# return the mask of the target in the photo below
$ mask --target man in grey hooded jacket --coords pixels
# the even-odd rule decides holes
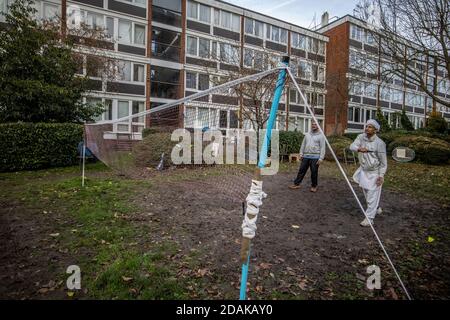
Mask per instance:
[[[311,131],[306,134],[302,142],[300,150],[300,160],[302,161],[296,178],[293,185],[289,186],[290,189],[298,189],[309,167],[311,171],[311,179],[312,185],[310,191],[315,192],[317,191],[318,179],[318,170],[319,166],[323,160],[325,155],[325,139],[322,133],[319,131],[318,126],[314,121],[311,126]]]

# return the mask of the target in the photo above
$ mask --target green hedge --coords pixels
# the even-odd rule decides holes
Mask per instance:
[[[349,148],[353,140],[345,136],[331,136],[327,137],[332,149],[338,158],[339,159],[343,159],[344,157],[344,150],[345,148]],[[326,147],[326,152],[325,159],[330,161],[334,161],[334,159],[328,147]]]
[[[5,124],[0,124],[0,171],[13,171],[35,169],[39,169],[72,165],[78,163],[77,147],[83,136],[83,126],[78,124],[64,123],[7,123]]]
[[[164,161],[164,166],[171,166],[171,154],[173,147],[178,143],[171,140],[171,133],[163,132],[149,131],[145,136],[139,143],[134,146],[132,151],[135,163],[137,166],[150,167],[154,167],[158,165],[161,159],[162,152],[165,154]]]
[[[417,136],[411,135],[397,138],[392,142],[388,146],[388,151],[390,152],[397,147],[402,146],[408,147],[414,150],[416,155],[416,160],[429,164],[448,164],[450,157],[450,143],[440,139],[431,138],[422,136]]]
[[[299,153],[302,141],[303,141],[304,136],[301,132],[295,131],[280,131],[279,134],[279,143],[280,155],[288,155],[292,153]]]

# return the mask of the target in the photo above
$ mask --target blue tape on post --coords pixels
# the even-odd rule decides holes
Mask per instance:
[[[271,140],[271,132],[273,128],[276,118],[277,114],[278,106],[283,90],[285,82],[286,76],[286,70],[282,69],[279,73],[278,78],[276,83],[276,87],[271,107],[270,112],[269,118],[267,124],[267,130],[265,134],[258,164],[258,168],[264,168],[267,157],[268,150],[268,146]],[[246,300],[246,294],[248,273],[250,256],[250,247],[248,253],[246,264],[242,264],[241,280],[240,293],[240,300]],[[284,63],[287,67],[289,63],[289,58],[284,56],[283,61],[283,65]]]

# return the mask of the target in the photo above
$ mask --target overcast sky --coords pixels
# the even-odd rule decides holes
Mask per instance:
[[[316,15],[316,23],[320,25],[320,17],[324,11],[328,11],[330,18],[334,16],[342,17],[347,14],[352,14],[358,0],[276,0],[224,0],[224,1],[261,13],[298,25],[307,28],[313,28],[313,23],[314,15]]]

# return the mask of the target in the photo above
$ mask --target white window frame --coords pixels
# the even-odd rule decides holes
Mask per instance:
[[[241,16],[236,14],[229,11],[223,10],[216,8],[214,8],[213,12],[213,21],[214,25],[222,29],[228,30],[239,33],[241,32]],[[228,27],[222,26],[222,13],[227,13],[231,15],[230,18],[230,27]],[[238,30],[235,30],[233,21],[236,19],[239,21],[239,25]],[[216,14],[216,13],[218,13],[218,20]]]
[[[268,40],[272,42],[277,43],[284,45],[287,45],[288,41],[288,38],[289,34],[288,30],[281,27],[275,26],[268,24],[266,24],[266,31],[265,36],[267,41]],[[277,28],[278,30],[278,40],[274,40],[272,36],[273,35],[272,30],[273,32],[272,28]],[[285,37],[286,42],[282,42],[281,39],[281,32],[282,30],[286,32],[286,39]],[[268,34],[270,35],[268,38]]]
[[[117,35],[116,40],[117,38],[118,43],[123,44],[135,46],[145,48],[146,46],[147,38],[146,40],[147,30],[147,26],[144,24],[140,23],[130,20],[119,18],[117,24]],[[122,41],[121,40],[119,34],[120,26],[120,22],[122,21],[132,23],[131,36],[130,42]],[[144,44],[135,43],[135,35],[136,37],[135,31],[135,27],[136,25],[143,26],[144,28]]]
[[[249,35],[262,39],[264,38],[264,32],[265,24],[262,22],[251,18],[245,17],[244,22],[244,33],[248,35]],[[247,21],[251,21],[252,25],[252,31],[251,33],[246,31],[245,24],[246,26]],[[261,35],[257,35],[256,32],[256,24],[257,22],[261,24]]]

